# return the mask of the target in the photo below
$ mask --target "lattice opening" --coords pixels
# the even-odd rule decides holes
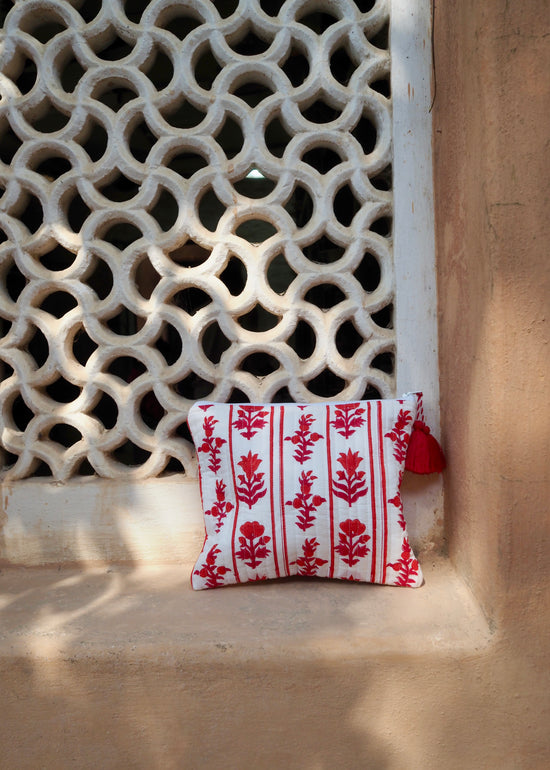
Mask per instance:
[[[194,372],[192,372],[177,384],[176,389],[179,394],[185,398],[190,400],[207,399],[215,388],[215,384],[204,379]]]
[[[314,353],[316,345],[316,338],[314,329],[305,320],[299,320],[294,331],[287,341],[290,346],[302,360],[309,359]]]
[[[310,65],[306,55],[299,47],[293,46],[290,50],[289,56],[281,66],[281,68],[289,80],[293,87],[301,86],[306,80],[310,72]]]
[[[353,323],[348,320],[341,325],[336,333],[335,340],[336,347],[340,355],[346,358],[352,358],[364,341],[362,336],[358,331]]]
[[[263,11],[268,15],[273,17],[278,15],[281,9],[284,4],[285,0],[260,0],[260,6]]]
[[[283,295],[288,289],[297,275],[297,274],[289,265],[283,254],[277,254],[270,263],[266,273],[267,281],[271,289],[279,295]]]
[[[291,139],[291,135],[286,129],[279,116],[277,116],[265,127],[265,146],[271,154],[278,158],[282,158],[286,149]]]
[[[141,478],[188,471],[195,460],[184,418],[192,401],[202,398],[235,402],[393,396],[395,384],[395,337],[393,329],[392,174],[387,4],[382,0],[338,0],[297,4],[288,0],[210,1],[130,0],[124,2],[36,0],[31,4],[5,2],[0,12],[6,42],[0,54],[0,272],[1,363],[0,426],[7,479],[39,474],[63,480],[73,475]]]
[[[74,55],[67,62],[59,74],[60,83],[63,90],[70,94],[74,92],[83,75],[84,75],[86,71],[80,64]]]
[[[95,343],[83,329],[78,329],[72,341],[72,353],[77,362],[83,366],[85,366],[88,360],[98,347],[97,343]],[[43,362],[44,363],[47,359],[47,355]],[[44,337],[44,341],[47,343]]]
[[[337,261],[344,255],[345,251],[344,247],[333,242],[324,234],[321,238],[313,243],[303,247],[303,252],[306,257],[313,262],[324,264],[332,263]]]
[[[162,25],[165,31],[169,31],[180,40],[184,40],[192,31],[201,25],[200,19],[185,13],[179,13],[177,8],[177,6],[163,24],[162,17],[159,18],[159,21]],[[140,21],[137,17],[130,19],[133,21]]]
[[[337,375],[329,368],[325,368],[319,375],[312,379],[307,384],[308,389],[314,396],[328,396],[332,398],[337,398],[342,392],[346,385],[346,381]]]
[[[85,129],[86,133],[81,139],[81,145],[87,153],[92,161],[96,162],[103,158],[107,149],[109,140],[106,128],[99,122],[89,119],[86,123]]]
[[[330,13],[321,11],[314,11],[302,16],[299,15],[297,19],[300,23],[308,27],[317,34],[320,35],[328,29],[332,25],[338,22],[338,17]]]
[[[48,341],[46,337],[38,327],[35,327],[31,338],[27,344],[27,351],[33,358],[38,368],[42,367],[48,360],[50,355],[50,351]],[[80,363],[80,360],[75,351],[75,356]],[[78,351],[80,356],[82,354]]]
[[[92,410],[91,414],[99,420],[103,427],[107,430],[112,430],[117,423],[119,411],[116,403],[114,399],[106,393],[99,390],[98,393],[99,398],[95,406]]]

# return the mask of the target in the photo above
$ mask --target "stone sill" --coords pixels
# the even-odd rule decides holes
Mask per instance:
[[[492,640],[491,630],[467,587],[445,559],[423,560],[425,583],[419,590],[328,581],[291,579],[196,592],[189,585],[190,565],[86,568],[7,568],[0,572],[0,659],[26,658],[35,660],[129,662],[148,661],[165,665],[258,662],[362,660],[400,656],[470,656],[482,653]]]
[[[201,551],[204,540],[204,523],[198,481],[177,475],[143,481],[118,481],[92,478],[74,479],[64,484],[38,478],[12,483],[0,483],[0,566],[36,567],[66,565],[106,565],[126,563],[151,565],[193,563]],[[406,473],[402,490],[410,539],[416,554],[437,550],[442,538],[443,512],[441,478],[436,476],[422,477]]]

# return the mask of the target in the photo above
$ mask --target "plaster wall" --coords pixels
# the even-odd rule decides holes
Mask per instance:
[[[549,718],[550,528],[549,501],[550,461],[550,413],[547,394],[549,370],[548,315],[550,309],[548,117],[550,113],[549,3],[543,0],[520,4],[497,0],[481,3],[472,1],[437,4],[435,16],[435,55],[437,86],[434,113],[435,200],[439,298],[442,425],[449,465],[445,481],[447,544],[452,561],[471,586],[501,640],[492,654],[498,668],[492,673],[479,718],[487,737],[495,734],[490,727],[491,689],[497,686],[508,704],[525,702],[519,718],[510,713],[499,739],[508,749],[508,767],[533,768],[547,766],[549,760]],[[532,742],[537,727],[542,743]],[[499,767],[496,753],[490,767]]]
[[[550,476],[549,408],[547,394],[550,358],[548,339],[548,315],[550,308],[550,244],[548,130],[550,103],[548,24],[550,7],[546,0],[537,0],[522,5],[495,0],[484,3],[468,2],[447,4],[437,10],[435,24],[437,90],[434,111],[436,225],[438,264],[442,420],[449,466],[446,476],[447,532],[450,556],[470,582],[489,616],[511,628],[525,624],[525,611],[537,623],[541,621],[550,570],[548,497]]]

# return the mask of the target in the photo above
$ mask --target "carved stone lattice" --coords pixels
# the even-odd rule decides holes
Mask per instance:
[[[184,422],[194,399],[269,401],[348,399],[394,395],[393,271],[391,249],[391,101],[389,92],[388,7],[386,0],[312,0],[208,2],[204,0],[16,0],[3,5],[0,47],[0,294],[2,382],[0,389],[0,437],[5,456],[5,479],[47,474],[62,481],[74,475],[146,478],[173,471],[195,472],[193,448]]]

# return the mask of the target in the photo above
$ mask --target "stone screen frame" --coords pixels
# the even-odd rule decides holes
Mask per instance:
[[[387,396],[418,386],[425,391],[428,417],[436,428],[438,403],[435,282],[431,182],[431,157],[429,27],[429,4],[422,1],[414,4],[394,1],[375,5],[390,16],[393,165],[394,169],[393,204],[395,220],[393,235],[394,286],[389,288],[398,298],[389,349],[395,350],[395,365],[391,378],[380,372],[373,373],[380,395]],[[103,462],[110,440],[103,444],[94,464],[95,471],[113,482],[93,477],[69,480],[72,466],[67,461],[67,448],[60,450],[48,444],[43,449],[44,458],[57,469],[54,478],[63,485],[39,477],[14,483],[18,475],[5,474],[15,511],[25,511],[25,516],[40,516],[39,487],[58,500],[50,525],[54,531],[67,525],[67,514],[84,488],[86,501],[81,513],[82,525],[87,532],[96,528],[107,484],[114,496],[113,520],[132,503],[133,519],[126,534],[132,544],[130,550],[156,551],[154,547],[144,547],[144,531],[156,520],[150,508],[153,500],[160,493],[163,501],[161,548],[166,554],[166,543],[171,542],[169,531],[180,514],[182,493],[188,503],[184,528],[197,521],[199,506],[192,451],[178,436],[173,452],[186,459],[188,478],[184,480],[180,475],[154,478],[163,462],[162,452],[170,451],[173,425],[168,422],[156,436],[152,460],[137,468],[113,466],[112,461]],[[437,520],[442,509],[441,486],[435,481],[422,489],[414,485],[410,491],[411,529],[416,540],[435,541],[438,536]],[[121,426],[125,426],[130,436],[136,417],[135,403],[126,397],[129,383],[117,385],[113,394],[122,406]],[[273,397],[274,386],[262,380],[256,391],[245,394],[258,400]],[[366,378],[344,391],[339,398],[359,398]],[[35,450],[44,427],[36,424],[36,432],[22,440]],[[148,385],[147,378],[139,375],[131,389],[146,395]],[[16,516],[10,524],[16,533],[28,526]],[[74,427],[82,426],[86,416],[73,410]],[[85,548],[92,554],[97,550],[97,535]],[[146,189],[138,194],[152,201],[154,194]],[[374,343],[388,348],[388,340],[381,336]],[[280,216],[281,229],[288,227],[288,216]],[[154,354],[158,371],[167,365]],[[70,449],[73,459],[79,450],[77,441]],[[57,212],[62,211],[64,197],[60,192]],[[308,393],[298,393],[298,399],[307,401]],[[94,371],[92,384],[96,384],[100,371]],[[377,205],[388,211],[382,196]],[[58,360],[62,359],[64,347],[60,343]],[[158,374],[153,360],[152,379]],[[120,548],[113,542],[107,550]],[[62,328],[64,316],[56,322]],[[96,446],[101,446],[101,439],[97,435]],[[61,342],[63,335],[51,337]],[[107,221],[103,202],[102,217]],[[333,313],[338,321],[344,316]],[[82,449],[90,450],[90,441]],[[27,379],[33,379],[27,368]],[[83,304],[90,299],[82,296]],[[163,320],[171,320],[168,313]]]

